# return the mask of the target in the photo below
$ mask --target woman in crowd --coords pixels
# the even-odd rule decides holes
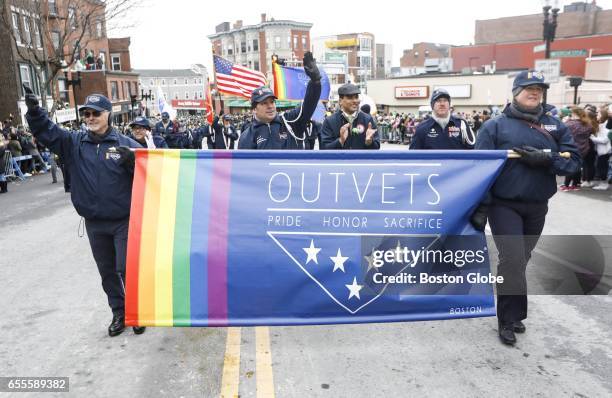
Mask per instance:
[[[598,184],[593,186],[593,190],[606,190],[609,188],[608,177],[608,165],[612,148],[608,134],[608,130],[606,127],[608,120],[608,111],[606,106],[599,109],[598,116],[598,120],[599,124],[598,129],[595,135],[590,136],[590,140],[594,143],[597,156],[595,161],[596,169],[595,175],[599,182]]]
[[[589,152],[593,150],[593,144],[589,138],[594,133],[592,121],[587,115],[584,109],[577,107],[572,107],[570,117],[566,124],[583,159],[587,157]],[[580,190],[581,184],[581,172],[580,170],[572,175],[566,176],[564,184],[560,188],[561,191],[567,191]]]
[[[596,185],[594,181],[595,173],[595,164],[597,156],[594,143],[592,144],[588,153],[583,158],[582,181],[582,187],[590,188]],[[599,128],[599,124],[597,118],[597,110],[593,105],[587,104],[584,108],[586,115],[589,117],[592,128],[592,135],[597,135]]]

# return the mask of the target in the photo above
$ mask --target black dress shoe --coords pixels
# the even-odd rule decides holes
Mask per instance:
[[[144,327],[133,327],[133,332],[138,335],[143,334],[145,331],[146,327],[142,326]]]
[[[506,325],[500,325],[499,328],[499,336],[502,343],[509,345],[514,345],[516,342],[516,337],[513,328],[513,324],[508,324]]]
[[[108,332],[109,336],[113,337],[118,335],[122,333],[124,331],[125,327],[124,320],[124,316],[122,315],[114,315],[111,323],[108,328]]]
[[[525,333],[526,329],[525,325],[520,321],[516,321],[518,322],[514,322],[513,327],[513,331],[516,333]]]

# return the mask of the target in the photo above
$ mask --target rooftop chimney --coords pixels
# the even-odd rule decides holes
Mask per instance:
[[[243,21],[241,20],[237,20],[234,25],[233,28],[234,29],[238,29],[242,28],[243,24]]]

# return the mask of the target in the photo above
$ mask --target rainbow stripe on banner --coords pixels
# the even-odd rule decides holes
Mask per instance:
[[[196,160],[198,152],[185,150],[151,150],[138,152],[137,173],[141,177],[134,180],[127,262],[126,287],[126,323],[150,326],[226,326],[228,317],[227,266],[227,246],[230,178],[232,163],[230,153],[214,153],[212,158]],[[210,215],[210,209],[215,209],[215,215]]]

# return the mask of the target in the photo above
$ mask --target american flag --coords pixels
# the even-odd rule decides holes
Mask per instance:
[[[253,90],[259,87],[267,85],[266,77],[260,72],[235,64],[225,59],[215,55],[214,58],[214,65],[217,87],[220,92],[250,98]]]

